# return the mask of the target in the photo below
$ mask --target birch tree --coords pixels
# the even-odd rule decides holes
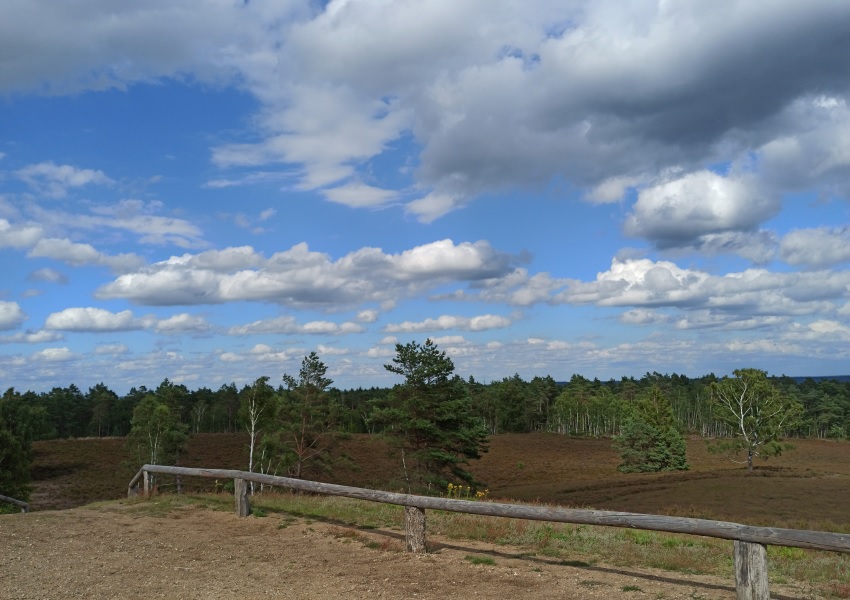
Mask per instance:
[[[734,370],[734,378],[726,377],[711,384],[711,404],[715,417],[733,430],[736,438],[733,442],[721,442],[715,445],[716,449],[734,454],[745,452],[748,472],[753,470],[753,458],[757,456],[764,458],[781,454],[789,445],[781,443],[781,436],[798,424],[803,412],[801,404],[794,399],[780,392],[768,379],[765,371],[750,368]]]
[[[261,376],[251,386],[247,386],[242,391],[242,395],[239,416],[249,435],[249,445],[248,472],[254,472],[255,460],[255,453],[261,438],[268,424],[272,422],[275,410],[275,396],[274,389],[268,385],[269,376]],[[250,482],[251,495],[254,493],[254,482]]]

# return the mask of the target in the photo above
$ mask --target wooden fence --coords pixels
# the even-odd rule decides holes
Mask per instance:
[[[213,478],[234,479],[234,491],[237,515],[245,517],[251,513],[247,481],[328,495],[342,496],[403,506],[405,514],[405,530],[407,550],[418,553],[425,553],[425,508],[471,514],[554,522],[597,525],[696,535],[732,540],[737,594],[738,600],[766,600],[770,598],[768,582],[767,545],[793,547],[850,553],[850,535],[825,532],[766,527],[757,527],[722,521],[621,512],[534,506],[431,497],[396,493],[233,470],[144,465],[128,485],[128,496],[138,496],[140,481],[146,497],[150,494],[152,473]]]
[[[0,495],[0,501],[1,501],[13,504],[21,508],[22,513],[28,513],[28,503],[17,499],[2,495]]]

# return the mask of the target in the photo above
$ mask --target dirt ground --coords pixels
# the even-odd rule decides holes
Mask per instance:
[[[420,557],[403,552],[403,535],[395,530],[360,530],[324,522],[274,517],[238,519],[236,515],[197,508],[177,509],[164,516],[150,516],[131,503],[0,516],[0,597],[10,600],[82,598],[97,599],[143,598],[206,599],[231,597],[317,599],[417,598],[422,600],[473,597],[543,599],[630,598],[677,599],[735,599],[734,582],[719,578],[604,566],[569,566],[539,557],[522,556],[522,549],[429,537],[430,554]],[[818,597],[811,591],[772,585],[773,598],[798,599]],[[474,564],[469,557],[477,557],[493,564]]]

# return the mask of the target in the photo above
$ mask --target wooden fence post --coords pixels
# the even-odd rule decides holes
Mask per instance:
[[[144,498],[150,498],[151,490],[152,474],[147,471],[143,471],[142,479],[143,481],[143,486]]]
[[[734,560],[737,600],[770,600],[768,573],[767,550],[765,545],[757,543],[751,543],[735,540],[734,545]]]
[[[247,517],[250,513],[250,506],[247,481],[239,478],[234,478],[234,490],[236,510],[237,516],[242,517]]]
[[[425,510],[414,506],[404,506],[405,520],[405,529],[406,547],[407,551],[417,554],[426,554],[426,545],[425,534],[426,530],[425,523]]]

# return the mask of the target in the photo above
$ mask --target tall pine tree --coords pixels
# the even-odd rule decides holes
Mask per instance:
[[[384,365],[387,370],[404,377],[404,383],[396,385],[387,399],[380,402],[373,417],[383,425],[385,434],[394,439],[400,448],[404,478],[409,491],[443,490],[449,482],[460,481],[473,486],[477,485],[472,473],[467,470],[469,460],[480,458],[487,447],[487,431],[481,419],[475,416],[465,382],[454,374],[454,364],[444,351],[440,351],[432,340],[428,339],[423,346],[415,341],[405,345],[397,344],[393,364]]]

